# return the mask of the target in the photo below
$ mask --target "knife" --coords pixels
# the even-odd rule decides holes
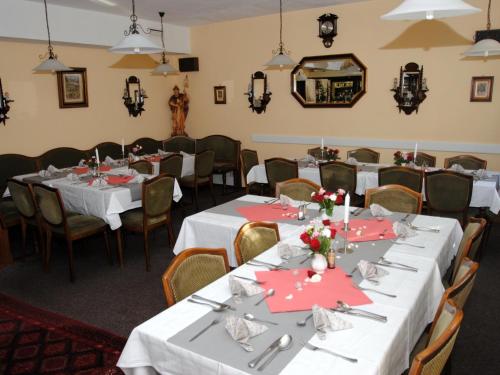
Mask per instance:
[[[196,295],[192,294],[191,298],[196,299],[214,304],[223,308],[226,308],[231,310],[235,310],[235,308],[228,304],[222,303],[212,300]]]
[[[276,340],[257,357],[249,362],[248,365],[251,369],[252,368],[256,367],[259,362],[267,355],[271,352],[278,347],[281,339],[281,336]]]
[[[391,268],[403,270],[415,272],[418,272],[418,269],[415,268],[403,267],[395,265],[383,263],[377,262],[370,262],[371,264],[379,266]]]

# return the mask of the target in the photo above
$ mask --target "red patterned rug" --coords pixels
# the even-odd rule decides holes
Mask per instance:
[[[123,374],[115,365],[125,344],[126,339],[105,331],[65,317],[57,314],[42,310],[16,300],[0,293],[0,374],[39,374],[64,375],[68,374],[89,375],[108,375]]]

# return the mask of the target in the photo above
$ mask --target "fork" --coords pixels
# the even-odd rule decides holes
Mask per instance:
[[[348,357],[337,353],[330,350],[318,347],[307,342],[304,342],[303,344],[305,348],[306,348],[313,351],[322,351],[332,355],[343,359],[349,361],[353,363],[357,363],[358,361],[357,359]]]
[[[395,240],[391,240],[391,242],[397,245],[406,245],[411,247],[420,248],[424,249],[426,247],[424,246],[415,244],[404,242],[399,242]]]
[[[362,287],[353,282],[352,283],[353,287],[362,291],[370,291],[376,293],[392,298],[396,298],[398,296],[391,294],[387,293],[370,288]]]

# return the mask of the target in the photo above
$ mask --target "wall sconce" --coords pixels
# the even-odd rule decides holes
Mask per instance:
[[[9,95],[6,91],[4,94],[1,78],[0,81],[0,123],[4,123],[4,127],[6,124],[6,120],[10,118],[7,115],[10,109],[9,103],[13,102],[14,100],[9,99]]]
[[[418,113],[419,106],[427,97],[426,93],[428,89],[426,80],[423,76],[423,65],[420,69],[417,63],[409,63],[400,68],[400,73],[399,84],[397,78],[394,78],[393,88],[390,90],[395,93],[394,98],[398,104],[399,112],[403,111],[408,115],[415,111]]]
[[[250,103],[249,109],[250,107],[254,113],[260,114],[266,111],[266,108],[271,99],[271,94],[269,85],[267,81],[267,76],[262,71],[258,71],[251,75],[251,81],[248,86],[248,92],[244,93],[244,95],[248,95],[248,99]]]
[[[124,104],[127,108],[130,116],[136,117],[141,114],[144,110],[144,101],[147,97],[145,90],[141,88],[140,81],[138,77],[134,76],[130,76],[126,81],[126,87],[124,90],[124,94],[122,99],[124,100]]]

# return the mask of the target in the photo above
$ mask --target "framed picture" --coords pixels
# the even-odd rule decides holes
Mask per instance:
[[[492,93],[493,89],[494,77],[492,76],[485,76],[481,77],[472,77],[470,100],[472,102],[492,102]]]
[[[226,87],[224,86],[215,86],[214,89],[214,103],[217,104],[226,104]]]
[[[67,71],[57,72],[58,85],[59,103],[59,108],[65,108],[88,107],[87,81],[86,68],[78,68],[72,67],[73,71]]]

